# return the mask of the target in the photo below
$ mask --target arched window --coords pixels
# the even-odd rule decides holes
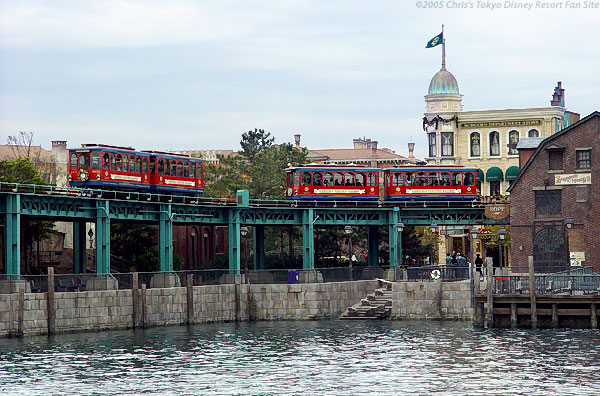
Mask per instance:
[[[316,186],[322,186],[323,184],[323,177],[321,173],[322,172],[315,172],[313,175],[313,185]]]
[[[126,172],[128,171],[128,157],[127,155],[123,155],[122,158],[122,170]]]
[[[411,172],[407,172],[405,176],[405,182],[406,186],[415,186],[414,173]]]
[[[464,174],[464,185],[467,186],[473,186],[475,183],[475,174],[470,172],[468,172]]]
[[[530,129],[528,133],[528,137],[539,137],[539,131],[536,129]]]
[[[450,186],[451,181],[451,177],[449,173],[445,172],[442,172],[441,175],[440,185],[443,186]]]
[[[103,169],[107,169],[106,170],[110,169],[110,157],[108,153],[104,153],[103,158]]]
[[[193,161],[191,164],[190,162],[190,177],[192,178],[196,178],[196,165]]]
[[[78,168],[78,160],[77,155],[76,153],[72,153],[70,157],[70,168],[74,170]]]
[[[150,158],[150,165],[149,172],[150,174],[154,174],[156,168],[155,163],[155,158]],[[146,159],[145,162],[146,164]]]
[[[355,180],[354,173],[348,172],[346,173],[345,174],[345,186],[355,186]]]
[[[79,159],[79,168],[82,169],[89,169],[90,165],[90,158],[89,153],[81,153]]]
[[[122,158],[121,154],[117,154],[116,157],[116,166],[115,170],[118,171],[122,171]]]
[[[369,172],[367,178],[368,187],[369,186],[377,186],[378,184],[378,174],[374,172]]]
[[[395,172],[394,174],[393,172],[392,185],[395,186],[403,186],[404,184],[404,174],[401,172]]]
[[[179,177],[183,177],[183,165],[181,161],[178,161],[177,164],[177,176]]]
[[[334,175],[334,186],[343,186],[344,182],[344,178],[342,173],[338,172],[337,171]]]
[[[144,158],[142,164],[142,173],[148,173],[148,158]]]
[[[308,172],[302,172],[301,175],[301,185],[304,186],[310,186],[311,184],[311,174]]]
[[[142,164],[142,159],[141,157],[137,157],[136,160],[136,166],[135,171],[136,173],[140,173],[141,172]]]
[[[165,159],[164,162],[164,175],[169,176],[170,174],[170,169],[171,165],[169,160]]]
[[[515,130],[509,132],[508,145],[508,155],[516,155],[518,154],[518,150],[516,148],[517,145],[519,140],[519,132]]]
[[[204,171],[203,163],[199,163],[197,167],[197,178],[202,179],[203,179]]]
[[[438,186],[439,184],[438,174],[434,172],[430,172],[432,173],[429,173],[428,181],[428,185],[431,186]]]
[[[163,159],[159,159],[158,162],[158,173],[159,175],[163,175],[164,173],[164,164]]]
[[[115,154],[111,153],[110,156],[110,161],[111,165],[110,166],[110,170],[116,170],[116,158]]]
[[[91,153],[91,168],[94,169],[101,169],[101,156],[100,152],[96,151]]]
[[[470,153],[471,157],[478,157],[481,155],[480,144],[480,134],[477,132],[473,132],[470,136]]]
[[[489,133],[489,150],[490,156],[500,156],[500,137],[499,132],[495,131]]]
[[[416,176],[416,186],[426,186],[427,184],[427,174],[424,172],[418,172]]]
[[[129,161],[129,172],[133,173],[135,172],[136,156],[131,155]]]
[[[188,162],[184,162],[183,169],[183,177],[189,178],[189,164]]]
[[[330,172],[326,172],[324,175],[323,181],[323,185],[326,186],[333,186],[333,182],[334,178],[333,174]]]
[[[170,163],[170,168],[171,168],[170,172],[171,176],[177,176],[177,161],[173,160],[171,160]]]
[[[356,186],[365,186],[366,178],[364,173],[356,173]]]
[[[453,172],[452,175],[452,185],[455,186],[461,186],[462,184],[462,174],[459,172]]]

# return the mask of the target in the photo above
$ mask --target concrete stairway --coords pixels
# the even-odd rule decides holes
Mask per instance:
[[[392,282],[380,279],[378,279],[379,287],[374,293],[370,293],[358,303],[347,309],[346,312],[341,315],[339,319],[344,320],[367,320],[384,319],[390,316],[392,305]]]

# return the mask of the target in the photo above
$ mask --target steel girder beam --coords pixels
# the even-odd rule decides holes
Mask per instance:
[[[264,268],[264,259],[265,261],[264,252],[264,225],[256,225],[253,227],[254,247],[254,269],[256,270]]]
[[[19,195],[21,199],[20,212],[23,215],[27,215],[49,217],[76,218],[84,218],[91,219],[95,217],[95,200],[85,199],[78,197],[34,195]]]
[[[110,274],[110,205],[108,200],[97,200],[96,203],[96,274]]]
[[[240,224],[255,225],[302,225],[302,211],[297,209],[285,208],[246,208],[238,211]]]
[[[373,210],[365,209],[360,210],[354,209],[315,209],[315,224],[321,226],[331,225],[332,226],[359,225],[384,225],[388,224],[388,213],[390,209],[386,208],[387,209],[377,209]]]
[[[378,225],[368,225],[368,266],[378,266],[378,260],[379,238]]]
[[[173,271],[173,246],[172,225],[172,221],[175,214],[172,211],[171,204],[160,204],[159,223],[159,271]]]
[[[485,224],[510,224],[509,218],[501,220],[492,220],[485,217],[483,209],[477,208],[419,208],[417,209],[403,209],[401,212],[401,217],[405,225],[427,226],[434,222],[440,225],[462,225]]]
[[[303,269],[307,270],[314,269],[314,225],[315,221],[313,209],[304,209],[302,213],[302,217],[303,237]]]
[[[400,264],[399,257],[401,254],[401,243],[402,242],[398,243],[399,237],[398,239],[397,224],[400,220],[400,216],[399,208],[395,207],[392,211],[389,211],[388,219],[389,247],[389,264],[391,268],[396,268]]]
[[[235,274],[239,273],[240,269],[240,231],[239,212],[237,209],[233,209],[229,212],[228,221],[228,233],[229,255],[229,272]]]
[[[17,194],[10,194],[5,196],[5,203],[4,207],[5,211],[4,220],[4,260],[7,277],[9,279],[18,279],[18,275],[20,275],[20,245],[21,217],[20,213],[21,199],[21,195]],[[13,277],[9,275],[15,275]]]

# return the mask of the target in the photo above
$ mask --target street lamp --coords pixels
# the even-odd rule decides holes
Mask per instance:
[[[191,242],[192,247],[191,251],[192,255],[192,267],[195,271],[196,267],[196,250],[197,252],[195,241],[196,234],[194,230],[192,230],[190,234],[191,238]]]
[[[397,237],[399,241],[398,255],[399,259],[398,266],[403,264],[402,263],[402,253],[401,249],[402,243],[402,237],[401,235],[405,227],[404,222],[400,222],[396,224],[396,229],[398,233]]]
[[[503,228],[502,228],[498,230],[498,235],[500,240],[499,249],[499,254],[500,268],[504,268],[503,261],[503,253],[504,247],[503,242],[505,239],[507,234],[507,230]]]
[[[351,282],[353,278],[352,273],[353,262],[352,264],[352,241],[351,236],[353,232],[353,228],[349,225],[344,226],[344,231],[348,237],[348,249],[349,269],[349,278]]]
[[[433,265],[434,260],[433,249],[433,237],[435,232],[437,231],[438,227],[437,223],[433,222],[432,222],[430,226],[431,235],[430,240],[430,260],[429,264],[432,265]]]
[[[567,218],[565,221],[565,225],[567,229],[572,229],[572,228],[574,224],[574,220],[571,218]]]
[[[93,239],[94,233],[91,227],[88,232],[90,247],[91,250],[93,247]]]
[[[248,281],[248,271],[247,254],[247,250],[246,246],[247,244],[244,238],[248,233],[248,229],[246,226],[242,226],[241,228],[240,226],[240,232],[242,237],[243,243],[244,257],[245,277],[245,282],[247,285]]]

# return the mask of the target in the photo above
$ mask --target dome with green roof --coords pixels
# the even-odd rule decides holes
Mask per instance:
[[[459,89],[457,81],[453,75],[443,66],[433,77],[430,83],[428,93],[429,95],[442,94],[459,94]]]

